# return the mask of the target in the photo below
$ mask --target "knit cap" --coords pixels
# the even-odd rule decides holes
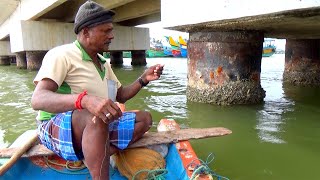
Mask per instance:
[[[112,22],[112,17],[115,13],[113,11],[109,10],[106,9],[94,1],[89,0],[80,6],[80,7],[76,15],[74,25],[74,31],[77,35],[84,27],[92,27],[105,23]]]

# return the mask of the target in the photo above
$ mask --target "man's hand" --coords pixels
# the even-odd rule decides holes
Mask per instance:
[[[162,74],[164,65],[156,64],[158,65],[155,65],[150,67],[146,70],[145,71],[141,76],[141,77],[144,82],[145,83],[149,83],[147,82],[159,79]]]
[[[118,105],[111,100],[110,99],[106,99],[94,96],[87,95],[85,96],[84,96],[81,103],[82,103],[82,106],[95,116],[92,120],[95,122],[95,121],[97,117],[104,121],[105,123],[109,123],[117,119],[122,116],[122,112]]]

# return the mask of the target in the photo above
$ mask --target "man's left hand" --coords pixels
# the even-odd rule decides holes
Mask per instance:
[[[146,70],[145,71],[142,75],[141,77],[144,82],[147,83],[150,81],[156,80],[159,79],[162,74],[164,65],[162,64],[158,64],[150,67]]]

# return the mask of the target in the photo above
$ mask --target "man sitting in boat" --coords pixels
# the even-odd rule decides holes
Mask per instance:
[[[135,81],[131,84],[125,87],[120,83],[106,60],[101,54],[107,51],[113,37],[113,31],[112,16],[116,13],[105,9],[100,5],[92,1],[86,1],[79,9],[75,18],[74,31],[77,35],[77,40],[72,43],[56,47],[49,51],[45,56],[41,67],[37,75],[34,80],[36,87],[31,100],[33,109],[39,110],[37,121],[39,122],[38,131],[39,137],[41,141],[46,147],[65,159],[75,161],[84,159],[87,166],[93,179],[109,179],[109,157],[120,149],[125,149],[130,144],[138,140],[150,127],[152,123],[152,118],[150,113],[142,111],[134,112],[122,112],[115,101],[123,103],[135,96],[139,91],[151,81],[158,80],[163,70],[163,65],[156,65],[149,68]]]

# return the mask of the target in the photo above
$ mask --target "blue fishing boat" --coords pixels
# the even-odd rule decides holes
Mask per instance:
[[[60,180],[58,179],[78,180],[82,180],[92,179],[87,168],[79,169],[72,167],[70,169],[71,165],[63,167],[63,166],[59,167],[54,164],[50,164],[53,162],[57,163],[58,162],[61,164],[66,165],[66,163],[56,157],[56,159],[44,159],[48,157],[41,157],[36,158],[21,158],[10,170],[0,177],[0,179],[17,180],[30,179],[34,180],[39,179],[53,179]],[[165,178],[168,179],[178,179],[185,180],[189,179],[181,161],[178,151],[175,145],[171,144],[169,147],[169,151],[166,160],[166,168],[169,171],[163,171],[163,173],[166,173]],[[115,169],[110,169],[110,180],[127,180],[127,178],[121,175],[119,171]]]
[[[169,43],[169,39],[166,37],[165,36],[163,43],[163,50],[165,55],[171,57],[173,56],[172,49],[171,45]]]
[[[17,180],[24,179],[31,179],[35,180],[40,179],[65,179],[72,180],[91,179],[88,169],[83,164],[75,162],[68,162],[55,155],[55,154],[43,146],[38,144],[33,146],[28,152],[24,154],[25,157],[18,158],[14,165],[5,172],[0,169],[0,174],[3,174],[0,179],[13,179]],[[162,176],[162,178],[169,179],[174,179],[185,180],[194,178],[196,176],[204,177],[209,179],[213,176],[219,177],[221,179],[228,179],[218,175],[209,169],[207,165],[203,164],[197,157],[188,140],[181,140],[181,136],[188,134],[187,131],[182,130],[174,131],[180,128],[174,120],[163,119],[159,122],[158,133],[155,137],[159,137],[164,136],[164,139],[169,139],[170,143],[165,145],[168,147],[165,159],[165,169],[158,169],[155,174],[149,176],[151,177]],[[211,129],[211,133],[209,136],[207,129],[206,134],[199,138],[227,135],[231,133],[231,131],[225,128],[217,128]],[[110,180],[126,180],[127,178],[122,175],[117,169],[110,166],[109,172],[110,172]],[[3,158],[12,152],[16,148],[8,148],[6,149],[0,150],[0,164],[4,164],[8,162],[10,158]],[[35,130],[30,131],[19,137],[20,141],[26,138],[24,136],[30,137],[30,133],[35,135],[36,138]],[[168,138],[168,131],[172,132],[177,132],[181,131],[182,132],[172,139]],[[195,131],[190,133],[191,135],[187,139],[194,136],[201,133]],[[197,170],[197,167],[203,167],[203,170]],[[163,133],[161,135],[161,131],[167,131]]]
[[[180,36],[179,35],[179,40],[180,48],[181,56],[185,58],[187,57],[187,42]]]

